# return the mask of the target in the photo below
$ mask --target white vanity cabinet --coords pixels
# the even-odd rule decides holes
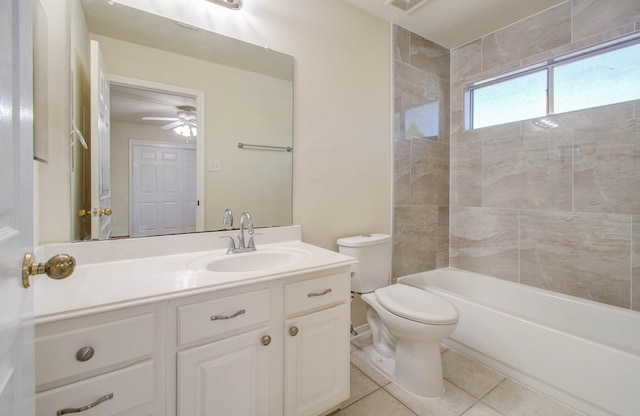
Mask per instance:
[[[285,310],[286,314],[285,327],[284,361],[285,369],[285,416],[310,416],[317,415],[337,405],[349,397],[349,316],[350,281],[347,273],[339,273],[308,280],[285,284]]]
[[[53,303],[56,287],[41,283],[40,299],[52,299],[46,314],[36,315],[36,416],[73,414],[96,416],[319,416],[335,408],[349,396],[349,342],[350,258],[309,246],[302,247],[321,259],[314,263],[304,263],[300,268],[262,276],[227,273],[213,274],[192,270],[168,272],[154,269],[158,259],[140,260],[128,274],[129,263],[89,268],[64,290],[69,299],[83,299],[82,306],[65,310],[61,302]],[[123,290],[98,296],[100,284],[105,292],[119,284],[127,288],[128,298]],[[145,270],[145,275],[135,275],[136,270]],[[99,303],[105,297],[112,300]],[[93,279],[93,287],[86,279]]]
[[[137,416],[164,415],[163,375],[165,362],[164,350],[165,326],[163,309],[156,304],[142,307],[126,308],[112,312],[95,314],[36,325],[35,335],[36,385],[36,416],[45,416],[84,413],[92,416],[123,415]]]
[[[270,327],[270,288],[261,288],[233,295],[225,295],[212,299],[210,295],[186,300],[190,304],[177,303],[177,338],[179,349],[177,353],[177,406],[179,416],[225,416],[230,415],[269,416],[269,404],[271,400],[270,367],[275,358]]]

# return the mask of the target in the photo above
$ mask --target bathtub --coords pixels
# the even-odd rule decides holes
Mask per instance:
[[[459,310],[460,318],[456,329],[444,343],[451,348],[478,361],[515,380],[589,415],[640,415],[640,313],[510,282],[505,280],[452,268],[445,268],[402,277],[397,282],[437,293],[447,299]]]

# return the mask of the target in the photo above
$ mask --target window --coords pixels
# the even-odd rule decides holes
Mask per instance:
[[[640,99],[640,41],[636,34],[633,39],[625,39],[574,53],[517,71],[467,86],[465,91],[466,99],[466,129],[479,128],[600,106]]]

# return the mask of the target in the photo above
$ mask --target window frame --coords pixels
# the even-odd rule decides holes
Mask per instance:
[[[640,31],[626,36],[575,51],[521,68],[487,78],[464,85],[464,130],[473,130],[474,101],[473,96],[474,90],[485,87],[497,84],[527,75],[534,72],[542,71],[546,71],[547,86],[546,103],[546,116],[555,115],[554,108],[554,71],[555,67],[569,63],[573,61],[578,61],[635,45],[640,44]],[[478,128],[485,128],[504,124],[508,123],[500,123]],[[522,120],[514,120],[510,122],[524,121]]]

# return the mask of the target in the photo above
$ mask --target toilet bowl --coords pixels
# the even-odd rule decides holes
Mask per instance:
[[[367,305],[367,319],[371,328],[374,348],[370,355],[370,362],[399,386],[408,391],[419,396],[432,398],[441,396],[444,391],[443,376],[439,342],[454,332],[458,319],[458,311],[453,305],[436,295],[414,287],[403,285],[392,285],[378,289],[374,292],[360,295],[362,299]]]
[[[360,294],[367,307],[367,320],[371,329],[374,348],[369,357],[372,365],[403,389],[419,396],[432,398],[441,396],[444,391],[443,377],[439,342],[453,332],[458,321],[458,311],[452,304],[435,294],[415,287],[397,284],[388,286],[391,270],[391,236],[384,234],[366,234],[358,236],[343,238],[337,241],[341,253],[356,257],[360,262],[352,267],[351,274],[352,292]]]

